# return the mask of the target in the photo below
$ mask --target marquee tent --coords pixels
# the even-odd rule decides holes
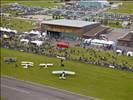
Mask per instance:
[[[17,31],[16,30],[12,30],[8,28],[0,27],[0,31],[7,32],[8,33],[12,32],[13,33],[17,33]]]
[[[33,31],[33,30],[28,33],[30,34],[39,35],[42,34],[38,31]]]
[[[30,43],[29,42],[29,40],[27,39],[21,39],[20,42]]]
[[[122,50],[116,50],[116,53],[121,55],[122,54]]]
[[[128,51],[127,54],[127,56],[133,56],[133,52],[132,51]]]
[[[93,45],[100,45],[98,46],[108,45],[109,46],[110,45],[115,46],[115,42],[111,41],[102,40],[96,39],[85,39],[83,43],[85,43]]]
[[[36,46],[41,46],[43,43],[43,41],[35,40],[36,41],[31,41],[31,43],[38,45]]]

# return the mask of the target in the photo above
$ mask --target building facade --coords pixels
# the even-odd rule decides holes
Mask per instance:
[[[124,36],[118,39],[118,45],[128,47],[133,47],[133,31],[132,31],[128,33]]]
[[[107,6],[109,6],[109,2],[105,0],[80,0],[78,3],[78,5],[82,6],[86,8],[97,8],[98,9],[103,8]]]
[[[48,35],[48,36],[56,38],[65,38],[74,40],[78,37],[91,38],[92,36],[94,37],[98,34],[103,32],[103,28],[100,25],[100,23],[94,22],[81,21],[77,20],[73,20],[59,19],[61,20],[57,20],[45,21],[41,23],[41,31],[46,31]],[[99,26],[100,28],[100,29],[98,28]],[[87,33],[89,34],[86,34]]]

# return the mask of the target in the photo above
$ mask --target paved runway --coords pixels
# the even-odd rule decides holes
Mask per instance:
[[[61,90],[57,90],[59,89],[52,88],[45,86],[35,84],[28,82],[26,82],[14,79],[13,78],[1,77],[1,96],[6,98],[8,100],[93,100],[95,99],[90,97],[86,97],[73,93],[68,92]]]

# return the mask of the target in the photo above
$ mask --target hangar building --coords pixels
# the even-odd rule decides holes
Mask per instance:
[[[100,23],[96,22],[89,22],[85,21],[73,20],[59,19],[61,20],[57,20],[43,21],[41,24],[41,31],[46,31],[48,36],[56,38],[68,39],[75,40],[77,37],[92,38],[98,37],[99,35],[107,30],[107,28],[101,26]]]
[[[133,47],[133,31],[130,32],[118,39],[118,45],[123,46],[129,47]]]

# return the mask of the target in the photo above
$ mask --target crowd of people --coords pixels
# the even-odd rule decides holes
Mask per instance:
[[[57,41],[50,38],[44,41],[43,45],[39,46],[36,45],[29,42],[30,43],[24,44],[26,43],[21,43],[20,40],[19,35],[15,34],[17,35],[11,35],[10,38],[2,38],[2,35],[1,38],[1,47],[3,48],[7,48],[21,51],[31,53],[40,54],[38,55],[43,55],[51,57],[62,56],[66,58],[67,60],[74,61],[82,62],[90,64],[94,64],[99,66],[110,67],[116,69],[123,70],[131,72],[133,72],[133,64],[131,60],[133,59],[132,57],[128,57],[121,55],[119,55],[113,51],[108,51],[108,49],[102,48],[97,48],[90,46],[88,46],[86,47],[81,44],[80,43],[77,48],[77,45],[66,49],[62,49],[58,48],[57,47],[55,43]]]

